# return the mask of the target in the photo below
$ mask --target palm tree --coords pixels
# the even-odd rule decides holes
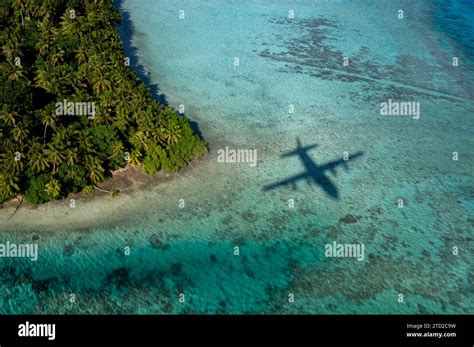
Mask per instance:
[[[41,55],[45,56],[49,50],[50,46],[49,44],[49,40],[40,39],[36,45],[36,47],[40,53]]]
[[[11,130],[11,134],[12,134],[15,141],[21,144],[25,140],[26,140],[29,134],[29,129],[25,126],[21,125],[15,127]]]
[[[129,163],[132,165],[139,165],[141,164],[141,160],[142,154],[140,150],[134,149],[131,153],[129,159]]]
[[[0,113],[0,118],[6,125],[10,127],[14,127],[16,122],[16,118],[18,118],[18,113],[14,111],[9,111],[7,105],[3,105],[2,111]]]
[[[17,57],[22,57],[23,53],[20,47],[19,41],[17,35],[13,34],[12,33],[9,37],[8,41],[3,45],[2,50],[3,55],[8,59],[6,60],[12,61]]]
[[[78,64],[83,64],[87,62],[87,56],[86,51],[81,45],[76,51],[75,57]]]
[[[16,194],[20,189],[18,184],[20,180],[18,176],[13,172],[0,172],[0,199],[5,199],[10,198]]]
[[[52,173],[54,174],[57,167],[58,166],[62,163],[64,159],[64,155],[59,148],[55,147],[52,143],[49,143],[46,148],[44,152],[44,153],[47,157],[48,161],[53,164],[53,169]]]
[[[93,90],[98,94],[99,94],[106,91],[111,89],[111,82],[101,73],[103,72],[97,72],[92,75],[91,79]]]
[[[29,0],[27,7],[28,14],[35,18],[39,18],[40,16],[41,11],[41,7],[37,0]]]
[[[36,86],[44,89],[47,91],[51,91],[51,75],[49,69],[45,66],[43,65],[36,70],[36,77],[34,78],[35,84]]]
[[[110,156],[105,159],[111,159],[115,157],[119,156],[123,154],[123,146],[122,142],[118,141],[112,145],[111,152],[112,152]]]
[[[35,143],[35,144],[30,152],[31,153],[30,157],[29,164],[36,173],[44,172],[49,166],[49,163],[46,155],[44,152],[44,146],[38,143]]]
[[[109,125],[113,123],[114,119],[113,119],[111,110],[106,107],[99,102],[95,109],[94,122],[97,124],[104,124]],[[103,95],[105,94],[100,94]]]
[[[20,160],[17,160],[17,156],[15,155],[17,154],[12,151],[8,151],[10,152],[5,153],[2,159],[2,163],[7,169],[12,170],[15,172],[20,172],[24,169],[24,164],[20,156]]]
[[[61,49],[55,49],[57,50],[53,50],[49,55],[47,60],[50,64],[54,66],[58,64],[63,61],[63,56],[64,58],[65,51]]]
[[[60,18],[60,26],[63,33],[67,34],[71,34],[73,31],[75,24],[75,19],[71,19],[70,17],[71,11],[74,11],[74,8],[70,7],[68,7]]]
[[[40,31],[40,37],[42,40],[49,41],[53,35],[55,30],[52,29],[54,29],[50,21],[48,16],[46,14],[40,14],[41,18],[42,19],[38,21],[38,27]],[[42,13],[45,13],[43,12],[39,11]]]
[[[150,140],[149,139],[143,131],[136,131],[130,140],[130,142],[134,145],[137,150],[148,149]]]
[[[57,115],[53,112],[50,111],[52,110],[44,110],[41,114],[41,123],[43,124],[44,128],[43,137],[43,141],[45,141],[48,127],[54,128],[56,124],[57,119]]]
[[[65,150],[65,153],[64,158],[68,165],[74,165],[78,160],[78,154],[76,149],[69,148]]]
[[[96,184],[104,180],[104,170],[98,157],[88,156],[86,158],[86,169],[87,169],[89,173],[89,177],[92,184]]]
[[[14,0],[12,6],[17,12],[18,10],[21,17],[22,26],[24,26],[24,24],[23,11],[25,6],[25,2],[22,0]]]
[[[42,3],[38,13],[39,17],[43,19],[43,21],[49,21],[49,18],[53,17],[55,8],[53,4],[52,5],[50,0],[41,0],[41,4]]]
[[[21,79],[26,81],[26,76],[22,67],[23,66],[17,66],[11,62],[9,61],[1,65],[3,73],[8,77],[8,79],[17,81]]]
[[[89,128],[86,128],[81,131],[77,131],[77,137],[78,147],[82,153],[88,153],[86,154],[94,153],[94,148],[93,146]]]
[[[59,80],[56,73],[45,65],[43,65],[36,70],[36,75],[34,79],[36,86],[45,89],[48,93],[55,94],[60,94],[61,90],[60,89]]]
[[[61,191],[61,187],[58,181],[54,178],[52,178],[45,186],[45,190],[50,197],[54,199],[55,199],[58,197],[59,197]]]
[[[178,142],[182,135],[181,129],[175,124],[170,124],[168,127],[163,129],[164,136],[168,145],[174,144]]]
[[[114,85],[118,90],[117,89],[117,94],[118,94],[122,91],[127,89],[128,83],[127,75],[122,72],[117,72],[117,73],[114,77]],[[120,69],[120,64],[123,64],[123,62],[119,62],[121,63],[115,63],[114,65],[114,69]]]

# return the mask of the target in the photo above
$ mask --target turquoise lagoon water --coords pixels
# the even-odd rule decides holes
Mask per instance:
[[[54,224],[28,222],[22,210],[2,226],[1,240],[39,242],[39,260],[1,259],[0,267],[1,313],[417,313],[474,313],[474,226],[473,129],[474,54],[473,5],[468,1],[283,1],[279,0],[223,1],[124,0],[119,4],[126,18],[120,29],[131,55],[137,53],[137,67],[174,108],[184,104],[187,117],[197,123],[210,148],[210,154],[195,167],[153,188],[120,198],[113,213],[106,209],[107,200],[84,222],[72,221],[72,213],[60,215]],[[307,153],[318,166],[342,158],[344,152],[365,154],[325,174],[337,189],[337,198],[329,195],[318,185],[305,181],[264,192],[265,186],[305,171],[297,157],[281,158],[281,154],[295,149],[298,137],[304,145],[319,145]],[[218,163],[217,151],[226,147],[257,149],[259,165]],[[420,102],[420,118],[380,115],[380,103],[388,100]],[[324,245],[331,242],[365,244],[365,259],[324,257]],[[44,216],[55,216],[51,209],[42,209]],[[77,295],[75,304],[68,300],[71,293]],[[453,57],[459,57],[459,66],[453,67]],[[123,255],[125,246],[130,247],[130,256]],[[452,161],[453,152],[458,152],[459,161]],[[294,18],[288,19],[288,10],[294,10]],[[180,293],[185,293],[185,303],[179,301]],[[349,66],[343,66],[344,57],[349,57]],[[295,302],[289,302],[288,294],[294,294]],[[405,207],[399,208],[398,199],[403,199]],[[396,18],[401,8],[405,18]],[[453,246],[460,252],[453,256]]]

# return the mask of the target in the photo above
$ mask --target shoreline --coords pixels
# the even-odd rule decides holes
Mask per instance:
[[[71,193],[66,198],[35,206],[23,203],[17,211],[18,199],[16,198],[0,206],[0,234],[18,231],[37,231],[41,229],[44,233],[59,231],[81,231],[86,232],[100,226],[109,225],[113,226],[131,220],[127,217],[120,217],[120,211],[124,208],[132,210],[141,206],[139,193],[152,193],[164,184],[175,181],[179,178],[190,174],[192,170],[208,163],[208,153],[201,157],[193,159],[187,166],[178,172],[172,174],[161,171],[155,175],[146,175],[141,167],[128,166],[114,172],[112,178],[100,184],[100,188],[107,190],[119,189],[120,193],[116,196],[97,190],[91,193]],[[38,214],[42,215],[44,221],[38,222]],[[76,228],[71,226],[71,224],[81,224]],[[74,200],[74,207],[71,207],[71,200]],[[34,223],[28,222],[35,219]],[[7,230],[9,225],[12,230]]]

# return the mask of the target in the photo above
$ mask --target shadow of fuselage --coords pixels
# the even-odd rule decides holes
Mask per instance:
[[[335,185],[326,174],[327,170],[336,175],[335,169],[339,166],[343,166],[348,169],[347,162],[363,155],[363,152],[357,152],[352,154],[348,154],[347,158],[343,158],[329,162],[323,165],[318,165],[312,160],[308,154],[308,151],[318,146],[317,144],[302,146],[299,138],[297,138],[297,148],[280,156],[283,158],[296,155],[300,160],[305,170],[304,172],[275,183],[268,185],[263,188],[264,191],[268,191],[283,186],[290,185],[296,188],[296,183],[301,180],[305,180],[322,188],[327,195],[334,199],[339,199],[339,193],[337,188]]]

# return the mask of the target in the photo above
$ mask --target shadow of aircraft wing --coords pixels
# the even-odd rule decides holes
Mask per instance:
[[[265,186],[264,186],[263,190],[266,191],[274,189],[278,187],[283,186],[290,184],[294,184],[298,181],[306,178],[311,176],[308,173],[304,172],[303,173],[293,176],[278,182]]]
[[[338,198],[339,200],[339,195],[338,191],[336,187],[331,181],[329,178],[324,175],[320,175],[322,176],[312,177],[315,184],[321,187],[324,191],[327,194],[332,198],[337,200]]]
[[[328,170],[334,173],[334,169],[340,165],[344,165],[344,166],[350,161],[354,159],[363,155],[363,152],[358,152],[351,154],[348,156],[348,160],[341,159],[332,161],[327,163],[326,164],[321,166],[320,168],[323,172]]]
[[[281,158],[283,158],[295,155],[301,154],[302,152],[306,152],[310,150],[319,146],[320,145],[314,144],[312,145],[308,145],[303,147],[299,147],[296,149],[292,151],[287,152],[280,155]]]

